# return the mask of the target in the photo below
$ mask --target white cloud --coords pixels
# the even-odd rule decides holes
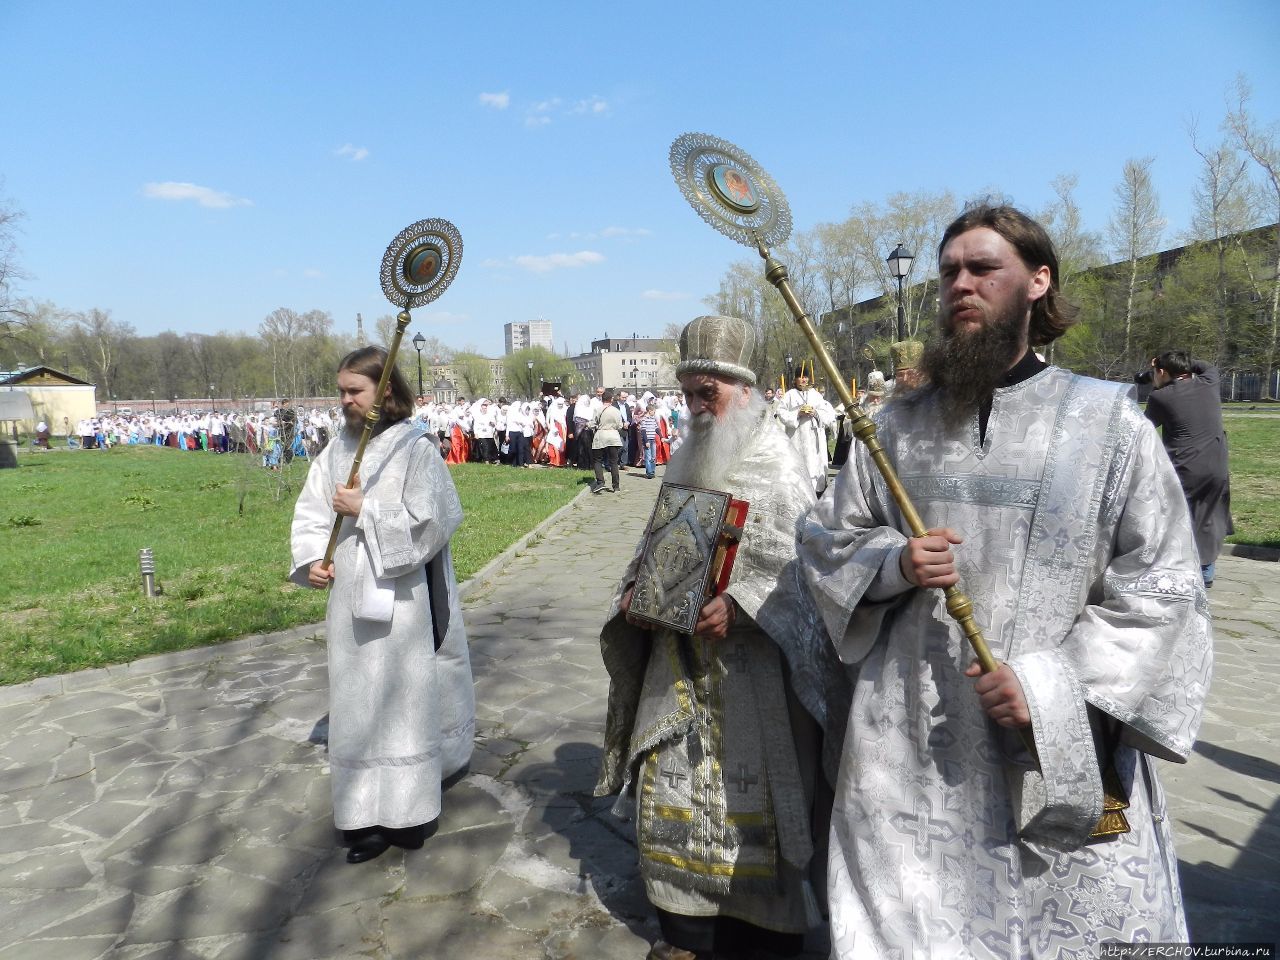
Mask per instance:
[[[350,143],[346,143],[335,151],[335,155],[342,157],[347,157],[356,162],[366,159],[369,155],[369,149],[362,147],[357,147]]]
[[[593,251],[580,251],[575,253],[557,253],[545,255],[522,255],[514,258],[515,264],[534,273],[542,273],[562,268],[576,268],[605,261],[603,254]]]
[[[487,268],[500,268],[506,266],[506,262],[496,258],[487,258],[481,261],[481,266]]]
[[[321,270],[314,268],[308,268],[303,271],[303,276],[307,278],[314,279],[322,278],[326,275]]]
[[[504,110],[508,108],[510,101],[510,97],[508,92],[505,91],[497,93],[487,93],[483,92],[479,94],[479,100],[480,104],[498,110]]]
[[[577,102],[572,109],[572,113],[579,114],[604,115],[608,112],[608,102],[596,94],[588,98]]]
[[[150,198],[177,201],[192,200],[204,207],[220,209],[238,206],[251,206],[253,202],[248,199],[235,197],[228,193],[186,182],[147,182],[143,187],[143,195]]]
[[[601,236],[607,238],[617,238],[646,237],[651,235],[651,231],[646,228],[631,228],[616,226],[610,226],[601,231]]]
[[[562,101],[557,97],[533,103],[527,110],[524,122],[526,127],[537,128],[550,124],[552,120],[551,114],[558,109]]]
[[[665,291],[654,289],[648,289],[641,294],[642,298],[647,300],[664,301],[674,301],[688,299],[689,295],[683,292]]]

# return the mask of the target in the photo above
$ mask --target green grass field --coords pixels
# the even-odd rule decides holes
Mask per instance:
[[[0,684],[131,660],[153,653],[193,647],[324,619],[324,594],[288,584],[290,520],[308,464],[300,459],[279,474],[263,470],[252,456],[225,456],[143,447],[124,447],[103,451],[60,451],[21,454],[19,468],[0,471]],[[470,464],[451,468],[467,517],[452,544],[459,580],[466,579],[571,498],[587,476],[574,470],[525,470]],[[142,597],[137,551],[152,547],[163,596],[150,602]]]
[[[1231,471],[1231,503],[1236,532],[1227,542],[1280,548],[1280,418],[1273,414],[1259,416],[1249,411],[1225,408],[1224,423],[1227,434]]]

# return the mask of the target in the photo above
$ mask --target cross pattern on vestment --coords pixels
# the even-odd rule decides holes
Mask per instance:
[[[735,644],[734,653],[730,656],[723,658],[724,662],[734,667],[735,672],[744,673],[748,671],[749,661],[746,645],[741,643]]]
[[[679,788],[684,780],[688,779],[688,775],[674,769],[662,769],[660,772],[662,777],[666,778],[670,789],[675,790]]]
[[[1046,903],[1039,917],[1031,918],[1031,929],[1034,935],[1037,951],[1048,952],[1054,936],[1070,940],[1078,936],[1081,932],[1077,926],[1069,921],[1058,916],[1059,905],[1056,900],[1050,899]]]
[[[1023,921],[1018,917],[1012,917],[1007,921],[1003,933],[994,927],[983,932],[977,939],[995,956],[1021,956],[1024,952],[1025,937]]]
[[[931,819],[932,805],[928,799],[921,797],[915,801],[913,814],[897,813],[890,818],[890,823],[900,832],[912,838],[916,856],[924,859],[930,856],[933,842],[948,843],[954,840],[957,835],[953,827],[945,821]]]
[[[727,783],[737,784],[740,793],[747,793],[750,787],[759,783],[759,776],[750,775],[748,766],[744,763],[738,763],[738,773],[734,776],[726,778]]]

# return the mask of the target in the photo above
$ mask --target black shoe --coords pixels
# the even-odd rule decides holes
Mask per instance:
[[[382,835],[390,843],[403,849],[414,850],[422,848],[426,838],[426,832],[424,824],[406,828],[382,828]]]
[[[592,494],[597,494],[601,493],[605,490],[605,486],[602,484],[592,485],[591,490]]]
[[[357,840],[350,846],[346,858],[348,863],[356,864],[365,862],[375,859],[383,854],[391,845],[390,841],[379,832],[373,832]]]

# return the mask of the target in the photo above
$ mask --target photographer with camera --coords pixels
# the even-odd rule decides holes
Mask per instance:
[[[1168,350],[1151,359],[1149,370],[1141,371],[1134,379],[1139,383],[1152,383],[1154,387],[1146,406],[1146,416],[1160,430],[1165,448],[1174,466],[1189,506],[1197,551],[1206,588],[1213,584],[1216,559],[1226,536],[1234,532],[1230,511],[1228,451],[1222,416],[1218,370],[1203,361],[1190,359],[1184,350]]]

